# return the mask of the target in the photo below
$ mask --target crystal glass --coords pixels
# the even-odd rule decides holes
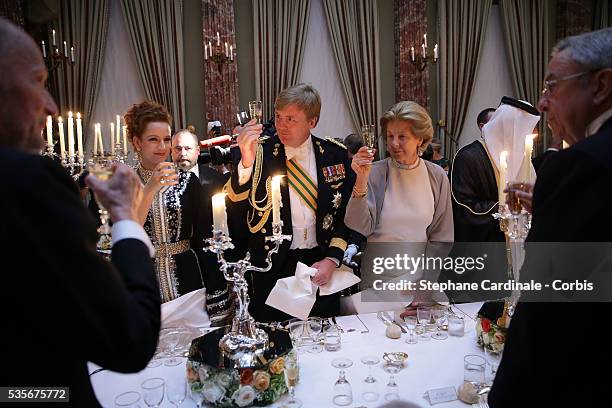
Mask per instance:
[[[422,341],[427,341],[431,339],[430,335],[426,333],[431,321],[431,307],[417,307],[417,315],[418,323],[420,330],[419,339]]]
[[[323,346],[320,344],[319,339],[321,333],[322,327],[322,322],[321,318],[317,317],[310,317],[307,322],[308,324],[308,328],[310,335],[312,343],[312,347],[307,352],[314,353],[319,353],[323,351]]]
[[[417,322],[417,317],[413,316],[407,316],[403,319],[405,323],[409,330],[409,335],[407,341],[406,339],[406,343],[411,344],[417,344],[418,340],[417,341],[417,337],[415,334],[415,329],[417,325],[418,321]]]
[[[364,142],[364,144],[370,151],[371,152],[374,148],[376,139],[375,136],[375,125],[362,125],[361,131]]]
[[[97,231],[99,234],[99,239],[97,243],[97,251],[110,259],[111,250],[112,246],[111,229],[109,224],[110,218],[108,211],[99,201],[96,196],[96,201],[99,208],[99,215],[101,224]],[[102,181],[108,181],[112,176],[114,171],[113,169],[114,157],[110,155],[100,155],[98,156],[93,156],[88,163],[88,171]]]
[[[345,358],[337,358],[332,361],[332,366],[341,370],[339,372],[339,377],[334,385],[333,404],[340,406],[345,406],[350,405],[353,401],[352,388],[350,384],[346,379],[345,374],[345,369],[351,367],[353,363],[351,359]]]
[[[324,346],[326,351],[336,351],[340,350],[341,346],[341,333],[339,325],[330,325],[325,327],[323,331],[324,339]]]
[[[141,385],[143,392],[143,398],[147,406],[156,408],[160,406],[164,398],[165,384],[164,380],[160,378],[151,378],[144,381]]]
[[[164,362],[164,366],[174,366],[179,365],[182,361],[176,354],[176,349],[181,339],[183,332],[179,330],[175,330],[167,333],[165,339],[167,343],[168,347],[168,353],[171,357]]]
[[[508,208],[513,215],[519,215],[522,210],[522,205],[518,196],[516,193],[518,191],[523,191],[525,187],[523,182],[508,182],[507,185],[508,193],[508,197],[507,202]]]
[[[456,336],[461,337],[464,335],[465,327],[464,317],[452,314],[447,317],[448,321],[448,334],[452,336]]]
[[[363,399],[370,402],[378,400],[379,397],[378,382],[372,374],[372,367],[380,362],[379,357],[375,356],[365,356],[361,358],[361,362],[369,367],[368,376],[364,380],[362,396]]]
[[[395,380],[395,375],[400,371],[402,367],[401,363],[393,362],[395,363],[388,363],[383,367],[385,371],[390,374],[389,381],[386,386],[385,392],[384,396],[385,400],[395,400],[399,399],[399,388]]]
[[[140,408],[140,403],[141,397],[140,393],[133,391],[129,391],[118,395],[115,399],[115,408]]]
[[[262,102],[260,101],[251,101],[248,103],[251,120],[252,119],[256,119],[257,120],[257,124],[261,124],[262,122]]]
[[[240,112],[236,114],[237,120],[239,125],[242,126],[249,122],[250,118],[247,112],[243,111],[240,111]]]
[[[299,374],[299,368],[297,359],[285,359],[284,374],[285,382],[289,390],[290,399],[284,404],[287,407],[292,407],[297,408],[302,406],[302,402],[295,397],[295,387]]]
[[[476,355],[466,355],[464,358],[464,381],[472,383],[477,388],[481,386],[484,381],[484,377],[486,361],[483,357]]]
[[[484,349],[485,357],[487,365],[485,369],[485,383],[490,386],[492,385],[494,379],[501,361],[502,356],[502,352],[497,352],[485,346]]]
[[[187,384],[183,376],[179,376],[172,379],[167,382],[166,389],[167,398],[170,403],[177,407],[186,399],[187,391]]]
[[[307,325],[307,321],[297,319],[293,319],[289,321],[289,331],[292,342],[294,349],[299,352],[303,351],[305,346],[309,344],[311,339],[309,335],[309,331]]]
[[[431,337],[437,340],[444,340],[448,338],[448,334],[441,331],[442,326],[446,317],[446,307],[439,305],[432,307],[431,313],[436,323],[436,332]]]

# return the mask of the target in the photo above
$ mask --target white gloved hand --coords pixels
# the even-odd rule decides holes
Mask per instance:
[[[347,263],[351,262],[352,258],[359,250],[359,248],[354,244],[350,244],[345,251],[344,254],[343,263]]]

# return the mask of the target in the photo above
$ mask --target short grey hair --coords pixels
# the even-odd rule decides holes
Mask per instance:
[[[418,148],[418,154],[421,155],[427,148],[433,137],[433,127],[431,118],[425,109],[414,101],[402,101],[397,103],[389,110],[382,115],[380,122],[383,137],[386,137],[388,123],[396,120],[409,122],[414,135],[421,140],[421,144]]]
[[[553,55],[563,51],[567,52],[570,58],[580,65],[587,71],[595,71],[607,68],[612,68],[612,28],[606,28],[604,29],[565,38],[558,42],[552,52]]]

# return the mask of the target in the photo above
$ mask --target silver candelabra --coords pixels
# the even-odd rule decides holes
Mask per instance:
[[[255,365],[258,356],[262,355],[268,346],[268,335],[261,329],[257,327],[255,321],[248,311],[250,299],[248,293],[248,284],[245,278],[245,273],[249,271],[260,272],[268,272],[272,266],[272,255],[278,252],[281,243],[285,240],[291,240],[291,235],[283,235],[282,230],[283,221],[272,224],[272,235],[266,237],[266,241],[274,243],[274,247],[269,250],[266,259],[266,266],[262,268],[251,265],[249,251],[244,258],[235,262],[229,262],[224,259],[224,251],[234,248],[229,235],[218,229],[213,229],[213,237],[206,240],[207,245],[203,249],[217,254],[218,262],[226,280],[233,283],[233,287],[238,303],[238,308],[232,323],[231,331],[223,336],[219,343],[220,350],[240,367],[251,367]]]

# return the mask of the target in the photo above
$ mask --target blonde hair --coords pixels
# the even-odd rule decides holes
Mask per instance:
[[[299,84],[285,89],[279,93],[275,101],[274,109],[282,109],[289,105],[295,105],[304,111],[308,120],[317,117],[317,123],[320,116],[321,104],[321,100],[318,92],[315,88],[308,84]]]
[[[380,120],[380,125],[382,130],[382,134],[386,137],[387,127],[388,123],[397,120],[409,122],[414,135],[422,141],[418,149],[418,154],[421,155],[426,149],[433,137],[433,126],[430,116],[424,108],[415,102],[411,101],[402,101],[397,103],[389,110],[383,114]]]

